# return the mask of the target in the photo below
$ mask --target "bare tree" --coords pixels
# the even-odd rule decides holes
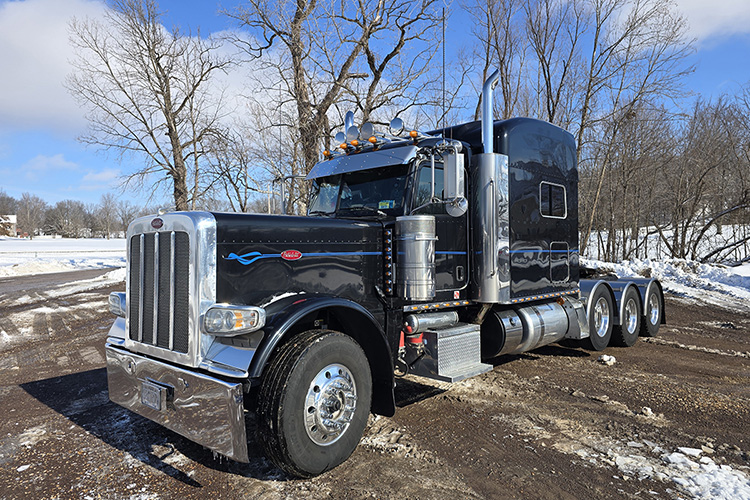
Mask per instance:
[[[594,198],[588,213],[582,212],[583,218],[589,216],[581,241],[581,253],[585,252],[589,236],[591,232],[605,175],[611,159],[615,137],[622,119],[627,119],[632,109],[640,103],[660,99],[673,99],[682,95],[681,79],[693,69],[684,63],[686,57],[692,50],[691,41],[686,38],[686,25],[684,19],[673,11],[671,4],[652,0],[593,0],[594,26],[594,42],[591,47],[580,111],[579,126],[576,136],[580,162],[590,139],[606,144],[605,153],[597,166],[598,180],[595,191],[587,193]],[[608,135],[596,135],[597,124],[609,122],[612,129]]]
[[[45,232],[55,234],[69,238],[77,238],[85,235],[87,212],[86,207],[80,201],[70,200],[64,200],[57,203],[46,212],[44,226]]]
[[[227,14],[249,30],[252,38],[236,40],[249,55],[265,67],[267,100],[273,100],[280,90],[283,95],[271,113],[277,115],[281,106],[289,105],[294,111],[282,125],[292,129],[293,145],[298,149],[300,162],[291,164],[284,172],[284,177],[306,175],[320,157],[319,153],[328,143],[328,134],[332,129],[329,113],[344,97],[352,100],[367,119],[377,109],[392,103],[404,93],[408,95],[415,82],[423,75],[434,50],[428,44],[420,45],[439,18],[433,11],[438,0],[384,0],[352,2],[320,2],[316,0],[249,0]],[[412,59],[403,58],[403,51],[409,43]],[[289,189],[290,196],[296,196],[297,189]],[[275,79],[268,78],[268,73],[275,73]]]
[[[0,189],[0,214],[5,215],[12,215],[16,213],[18,206],[18,201],[14,198],[3,191],[5,190]]]
[[[31,239],[43,228],[44,216],[48,206],[46,202],[38,196],[27,193],[23,193],[18,204],[18,228],[23,232],[28,233]]]
[[[106,239],[110,239],[111,235],[115,232],[118,225],[118,203],[116,197],[110,193],[106,193],[101,196],[99,204],[94,209],[93,214],[102,232]]]
[[[127,200],[122,200],[118,202],[116,211],[117,217],[117,227],[119,232],[125,233],[131,221],[133,221],[138,215],[138,208],[129,201]]]
[[[220,129],[221,99],[210,94],[210,85],[215,74],[228,68],[231,61],[218,55],[219,41],[181,34],[176,28],[170,33],[160,24],[161,14],[155,0],[111,0],[103,22],[92,20],[73,20],[70,25],[71,42],[77,51],[75,71],[67,80],[67,85],[73,96],[88,109],[89,133],[79,138],[85,143],[116,152],[120,156],[134,154],[147,160],[144,168],[131,174],[126,181],[141,184],[156,177],[155,186],[165,181],[171,184],[175,205],[178,210],[187,210],[202,194],[201,159],[204,154],[203,143]]]

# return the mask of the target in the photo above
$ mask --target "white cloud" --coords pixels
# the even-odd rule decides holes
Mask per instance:
[[[84,183],[98,182],[100,183],[104,182],[106,183],[115,180],[119,177],[120,173],[120,169],[113,169],[109,168],[98,172],[90,172],[85,175],[82,179]]]
[[[746,0],[675,0],[678,9],[686,18],[689,24],[689,33],[698,39],[699,43],[728,37],[733,35],[750,33],[750,3]]]
[[[35,128],[45,128],[75,136],[85,124],[83,113],[63,86],[64,79],[71,70],[69,63],[74,53],[68,42],[68,23],[73,15],[80,18],[101,16],[105,7],[100,1],[80,0],[26,0],[0,3],[0,51],[3,61],[3,76],[0,80],[0,123],[4,129]]]
[[[38,155],[21,166],[21,171],[28,180],[38,180],[40,176],[63,171],[78,171],[80,167],[77,163],[66,160],[63,154],[57,154],[52,156]]]
[[[99,171],[90,171],[82,177],[80,186],[77,189],[84,191],[100,191],[109,190],[120,185],[120,169],[110,168],[106,168]]]

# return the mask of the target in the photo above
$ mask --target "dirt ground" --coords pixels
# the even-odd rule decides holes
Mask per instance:
[[[106,304],[107,294],[125,286],[65,288],[65,280],[19,287],[15,277],[13,289],[0,290],[0,498],[267,498],[434,498],[549,499],[690,497],[667,473],[659,472],[664,455],[684,446],[701,450],[702,455],[748,474],[750,470],[750,316],[667,296],[667,322],[657,339],[640,340],[633,348],[609,348],[604,352],[617,358],[610,367],[596,361],[599,356],[571,345],[546,347],[526,354],[497,358],[492,372],[452,385],[409,376],[400,380],[397,392],[399,410],[393,418],[373,417],[354,456],[337,469],[312,480],[289,479],[252,448],[249,465],[214,457],[209,451],[108,401],[104,363],[104,342],[112,319]],[[644,461],[651,464],[651,472],[643,470]]]

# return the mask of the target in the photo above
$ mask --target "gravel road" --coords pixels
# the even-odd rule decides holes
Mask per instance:
[[[569,345],[547,347],[521,355],[497,358],[491,372],[453,385],[411,377],[401,380],[397,390],[399,408],[394,418],[372,417],[360,446],[346,463],[321,477],[306,481],[287,478],[252,447],[249,465],[214,457],[211,452],[108,401],[104,363],[104,342],[112,320],[105,301],[109,291],[124,290],[124,283],[113,284],[94,276],[71,273],[49,284],[36,278],[0,280],[0,403],[4,416],[0,423],[0,498],[224,498],[490,498],[494,499],[687,498],[691,496],[671,475],[663,456],[685,446],[718,464],[750,476],[750,316],[667,296],[668,322],[657,339],[640,340],[634,347],[606,349],[618,361],[609,367],[597,362],[597,355]]]

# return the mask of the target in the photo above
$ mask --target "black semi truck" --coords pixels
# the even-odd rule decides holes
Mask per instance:
[[[109,399],[218,453],[240,462],[249,460],[246,415],[255,413],[258,444],[275,464],[291,475],[311,478],[346,461],[359,442],[371,412],[389,417],[395,413],[394,388],[398,376],[409,374],[454,382],[491,370],[484,361],[501,355],[522,353],[566,338],[596,352],[610,345],[632,346],[640,335],[655,336],[664,318],[663,292],[658,280],[581,279],[578,246],[578,179],[574,139],[569,133],[546,122],[524,118],[496,121],[492,119],[492,91],[497,81],[497,72],[483,85],[483,120],[424,133],[403,130],[403,122],[395,118],[388,133],[378,133],[370,123],[358,129],[349,113],[338,147],[310,171],[311,197],[307,216],[193,212],[167,213],[135,220],[127,231],[127,292],[110,294],[110,309],[117,316],[106,343]]]

